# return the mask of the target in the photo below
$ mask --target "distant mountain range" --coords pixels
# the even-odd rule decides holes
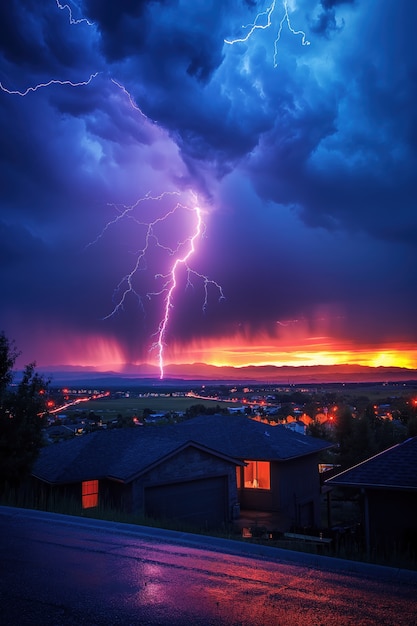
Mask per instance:
[[[373,367],[352,365],[275,366],[271,365],[238,367],[208,365],[203,363],[196,363],[185,365],[167,365],[164,370],[164,382],[195,381],[203,382],[207,381],[252,383],[285,384],[396,382],[417,380],[417,370],[398,367]],[[139,383],[147,381],[160,382],[158,368],[148,364],[135,365],[127,363],[122,370],[112,371],[110,367],[108,371],[98,371],[91,367],[71,366],[61,366],[39,367],[37,371],[50,377],[53,384],[83,384],[89,382],[104,385],[116,384],[125,381],[131,384],[134,380]]]

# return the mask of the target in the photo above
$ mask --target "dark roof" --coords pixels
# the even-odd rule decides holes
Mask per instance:
[[[417,490],[417,437],[413,437],[384,451],[369,459],[325,481],[330,485],[340,486],[395,489],[406,490]]]
[[[157,435],[151,429],[147,429],[144,437],[143,433],[126,447],[126,448],[109,467],[107,475],[111,478],[122,480],[128,482],[136,477],[188,447],[193,447],[203,451],[212,456],[219,457],[226,461],[235,465],[241,464],[238,460],[223,454],[217,450],[213,450],[197,442],[191,441],[181,441],[167,437],[161,437]]]
[[[296,434],[280,426],[273,427],[251,420],[244,416],[203,416],[175,425],[103,430],[43,448],[31,474],[52,484],[61,484],[99,478],[109,477],[127,482],[181,449],[188,445],[195,445],[215,456],[219,456],[235,464],[240,464],[240,460],[286,460],[315,453],[329,446],[328,442]]]
[[[248,418],[242,415],[215,415],[211,416],[200,416],[176,425],[177,430],[187,432],[187,438],[201,442],[210,447],[229,455],[245,460],[270,460],[283,461],[305,456],[332,447],[330,443],[326,441],[296,433],[283,426],[272,426]]]
[[[66,441],[50,445],[42,449],[32,471],[33,475],[51,483],[57,483],[76,482],[106,476],[109,464],[117,455],[124,443],[128,444],[128,438],[119,436],[125,434],[125,430],[115,430],[113,431],[99,431]],[[107,433],[111,437],[104,437]]]
[[[135,428],[116,429],[99,431],[60,443],[50,445],[42,449],[32,471],[34,476],[52,484],[62,484],[107,477],[127,482],[186,447],[193,446],[236,465],[241,463],[237,460],[216,450],[212,450],[200,443],[169,436],[165,429],[150,427],[141,429]]]

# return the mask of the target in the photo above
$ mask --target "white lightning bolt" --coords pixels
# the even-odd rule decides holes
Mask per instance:
[[[29,87],[25,91],[15,90],[11,90],[7,88],[0,82],[0,90],[10,95],[17,95],[23,97],[27,96],[29,93],[38,91],[40,89],[49,87],[52,85],[68,86],[75,87],[87,86],[97,77],[100,72],[93,73],[87,80],[83,81],[74,82],[70,80],[52,79],[46,82],[37,84]],[[67,4],[63,5],[57,0],[56,1],[57,7],[61,10],[67,9],[69,13],[69,21],[71,25],[74,25],[82,23],[87,23],[90,27],[95,25],[85,18],[77,19],[72,18],[72,12],[71,7]]]
[[[271,16],[275,8],[276,0],[273,0],[272,4],[264,11],[258,13],[253,23],[248,25],[242,25],[243,29],[249,28],[250,29],[244,37],[231,40],[226,39],[223,41],[227,44],[232,45],[236,43],[242,43],[248,41],[248,40],[256,30],[261,29],[263,30],[269,28],[271,25]],[[267,20],[266,24],[260,24],[258,20],[261,20],[263,16],[266,16]]]
[[[94,23],[85,18],[75,19],[73,18],[72,11],[71,7],[67,4],[63,5],[58,1],[60,0],[56,0],[56,4],[59,9],[62,10],[68,10],[69,16],[69,22],[71,25],[75,25],[83,23],[85,23],[89,26],[94,26]]]
[[[256,30],[264,30],[270,28],[272,25],[272,16],[276,8],[276,0],[273,0],[270,6],[269,6],[263,11],[258,13],[255,18],[254,22],[248,25],[242,26],[243,29],[249,28],[249,30],[245,36],[234,39],[225,39],[224,43],[231,45],[238,43],[243,43],[249,40]],[[294,35],[301,35],[302,37],[301,43],[304,47],[310,45],[310,41],[307,40],[306,33],[301,30],[296,30],[292,27],[288,11],[288,4],[287,0],[283,1],[284,14],[279,23],[277,34],[274,43],[274,52],[273,59],[274,67],[277,67],[278,43],[280,40],[284,24],[286,21],[289,31]]]
[[[18,95],[22,97],[26,96],[31,92],[35,92],[42,88],[48,87],[52,85],[70,86],[73,87],[87,86],[98,76],[99,72],[90,75],[90,77],[85,81],[73,82],[69,80],[52,79],[45,83],[40,83],[33,86],[28,87],[25,91],[13,90],[7,89],[0,81],[0,89],[4,92],[11,95]]]

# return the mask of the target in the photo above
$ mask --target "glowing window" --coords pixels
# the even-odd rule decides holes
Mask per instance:
[[[82,509],[91,508],[98,506],[98,494],[99,480],[92,480],[90,481],[84,481],[82,484]]]
[[[255,488],[270,490],[270,463],[267,461],[244,461],[248,464],[244,468],[244,488],[257,489]]]
[[[241,467],[237,465],[236,470],[237,487],[239,490],[242,486],[241,473]]]

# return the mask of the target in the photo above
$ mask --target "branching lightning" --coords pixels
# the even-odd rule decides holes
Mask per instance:
[[[203,306],[203,311],[205,311],[208,303],[208,285],[211,284],[217,288],[219,293],[219,300],[224,299],[224,294],[221,286],[214,281],[208,279],[208,277],[193,270],[188,266],[188,261],[194,253],[196,244],[202,233],[203,227],[202,216],[200,207],[196,205],[193,210],[196,216],[196,223],[194,233],[188,240],[188,250],[181,256],[175,259],[170,271],[167,275],[161,277],[166,279],[164,286],[165,293],[164,314],[159,326],[156,345],[158,354],[158,360],[161,380],[164,376],[164,339],[169,321],[170,312],[173,305],[173,300],[174,292],[177,286],[177,270],[182,265],[187,268],[187,285],[191,284],[190,275],[193,274],[203,280],[205,295]]]
[[[273,0],[270,6],[263,11],[257,14],[253,23],[247,25],[243,25],[241,29],[249,29],[245,36],[233,39],[225,39],[224,42],[230,45],[247,42],[256,30],[266,30],[272,26],[272,16],[276,8],[276,0]],[[288,10],[288,4],[287,0],[283,1],[284,14],[279,23],[277,34],[274,43],[274,48],[273,63],[276,68],[278,64],[277,60],[278,52],[278,44],[281,38],[284,23],[286,22],[289,30],[294,35],[301,35],[302,37],[301,43],[304,47],[310,45],[310,41],[307,40],[306,33],[301,30],[296,30],[292,27]]]
[[[133,294],[144,311],[143,298],[151,299],[158,296],[163,298],[162,316],[154,336],[156,340],[150,349],[156,350],[161,380],[164,376],[164,358],[165,340],[172,310],[174,306],[174,296],[180,280],[179,271],[181,267],[185,268],[187,276],[186,288],[193,285],[192,277],[202,282],[204,291],[203,312],[205,312],[208,305],[209,287],[213,287],[217,290],[219,301],[225,298],[221,285],[190,267],[189,262],[195,253],[197,245],[205,231],[203,212],[199,205],[195,194],[191,192],[191,206],[178,201],[183,194],[177,191],[166,191],[157,196],[147,194],[130,206],[111,204],[117,215],[106,224],[97,237],[87,247],[98,243],[112,227],[123,220],[131,220],[140,228],[145,230],[142,248],[135,253],[135,260],[131,269],[120,281],[114,293],[119,296],[113,309],[104,319],[110,318],[123,309],[129,296]],[[160,250],[170,262],[168,272],[155,274],[154,280],[163,284],[154,291],[141,294],[134,283],[138,281],[138,273],[147,268],[147,258],[151,248]],[[190,213],[192,222],[190,228],[190,233],[175,241],[175,236],[171,233],[171,239],[174,238],[174,246],[164,244],[155,229],[160,226],[166,224],[168,219],[176,216],[180,212]],[[23,91],[7,89],[0,81],[0,91],[10,95],[25,97],[34,92],[55,85],[76,87],[87,86],[101,73],[97,71],[84,81],[75,82],[68,80],[54,79],[31,86]],[[164,210],[159,209],[159,215],[150,221],[136,215],[145,203],[154,203],[158,205],[171,196],[177,199],[172,208]],[[73,18],[71,7],[56,0],[57,9],[68,11],[69,23],[74,26],[85,22],[89,27],[95,25],[85,18],[77,19]],[[132,108],[149,121],[125,87],[115,79],[111,78],[112,83],[119,88],[128,99]]]
[[[202,211],[198,204],[195,194],[191,193],[192,207],[177,201],[171,209],[167,210],[154,219],[148,222],[142,220],[135,215],[144,203],[152,202],[157,203],[170,196],[179,198],[181,194],[177,191],[166,191],[157,196],[153,196],[148,193],[131,205],[110,205],[116,210],[116,216],[106,224],[98,236],[89,246],[97,243],[112,226],[125,219],[130,219],[140,227],[145,227],[144,243],[143,248],[136,252],[134,264],[130,271],[123,276],[116,288],[115,293],[119,295],[112,311],[103,318],[108,319],[122,311],[129,296],[134,295],[144,313],[145,309],[143,301],[144,297],[149,300],[155,297],[163,297],[163,314],[156,333],[156,340],[150,349],[156,351],[161,380],[164,376],[164,359],[165,337],[169,323],[171,311],[174,306],[174,294],[178,285],[178,271],[181,266],[186,267],[187,277],[186,288],[193,285],[192,276],[198,279],[202,282],[204,290],[203,312],[207,310],[210,284],[217,290],[219,301],[225,299],[223,290],[220,284],[195,270],[189,266],[189,262],[196,250],[197,243],[205,231],[205,225],[203,221]],[[157,290],[141,295],[135,286],[134,281],[138,273],[146,269],[146,257],[152,245],[165,252],[168,256],[174,258],[167,273],[157,273],[154,277],[156,281],[163,281],[162,286]],[[173,216],[180,210],[188,212],[195,215],[195,225],[191,235],[180,240],[172,247],[162,244],[155,231],[156,227],[167,221],[169,217]],[[111,80],[122,92],[127,98],[132,108],[149,121],[147,117],[139,107],[126,87],[113,78]]]
[[[117,301],[113,309],[104,319],[109,319],[124,308],[129,295],[135,296],[144,311],[143,298],[151,299],[162,295],[163,301],[163,312],[156,334],[156,340],[150,349],[157,352],[158,365],[161,380],[164,376],[164,359],[165,337],[169,323],[171,311],[174,306],[174,294],[179,282],[178,271],[181,266],[185,267],[187,272],[187,286],[192,285],[191,276],[195,277],[202,281],[205,295],[202,307],[204,312],[208,304],[208,289],[211,284],[218,292],[219,300],[225,299],[221,285],[191,268],[189,262],[196,250],[197,243],[204,233],[205,229],[201,209],[194,194],[191,194],[193,203],[189,206],[177,201],[171,209],[166,210],[152,221],[147,222],[136,217],[135,212],[143,204],[149,202],[160,202],[168,196],[180,196],[180,192],[165,192],[157,196],[146,195],[138,200],[132,205],[119,207],[112,205],[118,212],[115,218],[107,223],[92,245],[98,242],[111,227],[122,219],[131,219],[139,226],[145,226],[144,245],[135,255],[135,261],[131,270],[121,279],[115,291],[118,296]],[[152,246],[165,252],[168,256],[173,258],[167,273],[158,273],[153,277],[157,281],[162,280],[162,286],[157,290],[141,295],[133,283],[139,272],[146,269],[146,258]],[[162,243],[155,231],[156,227],[167,221],[169,217],[173,216],[179,211],[191,212],[195,219],[195,224],[190,235],[176,242],[175,247],[171,247]]]
[[[265,10],[257,14],[253,23],[248,25],[242,25],[243,29],[249,28],[250,29],[247,34],[243,37],[230,40],[225,39],[224,42],[227,44],[232,45],[236,43],[242,43],[248,41],[254,32],[259,29],[265,30],[271,26],[271,16],[274,11],[275,7],[276,0],[273,0],[272,5]],[[264,24],[258,23],[265,15],[268,21]]]

